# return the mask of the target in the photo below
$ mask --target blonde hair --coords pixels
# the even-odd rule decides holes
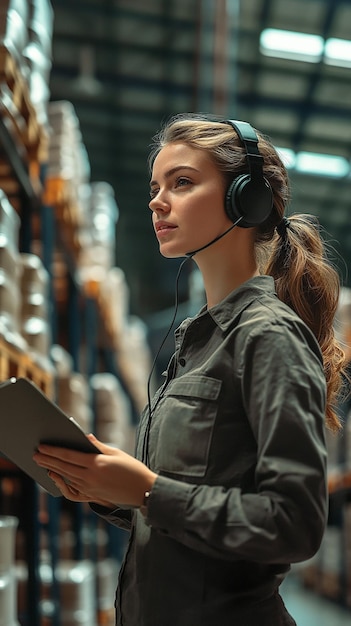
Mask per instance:
[[[339,298],[340,284],[338,274],[328,259],[325,245],[321,237],[318,224],[309,215],[297,214],[291,215],[281,236],[277,232],[276,227],[281,222],[290,198],[289,178],[284,164],[268,137],[256,130],[259,141],[258,146],[264,161],[263,170],[264,175],[271,185],[273,196],[273,205],[271,213],[265,221],[256,227],[255,243],[257,256],[262,273],[270,275],[274,278],[278,297],[292,308],[313,332],[321,348],[327,387],[326,424],[331,430],[337,431],[341,425],[336,410],[343,379],[345,362],[344,353],[335,338],[333,324]],[[245,148],[232,126],[205,114],[180,114],[170,119],[154,138],[149,159],[150,169],[156,156],[166,144],[179,141],[185,143],[192,147],[206,151],[226,179],[228,187],[235,177],[248,171]]]

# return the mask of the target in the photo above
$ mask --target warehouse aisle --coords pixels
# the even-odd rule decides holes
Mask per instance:
[[[351,609],[345,609],[334,603],[326,599],[322,598],[316,594],[304,588],[296,577],[293,574],[286,579],[281,588],[281,592],[288,610],[294,618],[298,626],[350,626],[351,622]]]

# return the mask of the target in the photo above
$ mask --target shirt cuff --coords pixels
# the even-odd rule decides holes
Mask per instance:
[[[148,501],[146,515],[146,523],[154,528],[159,530],[165,534],[181,534],[183,530],[184,526],[185,513],[191,493],[196,486],[178,481],[164,476],[158,476],[152,488]]]
[[[96,514],[105,519],[109,522],[116,525],[120,526],[123,528],[129,528],[132,514],[131,508],[115,507],[117,508],[110,509],[96,503],[91,502],[89,505],[92,511]]]

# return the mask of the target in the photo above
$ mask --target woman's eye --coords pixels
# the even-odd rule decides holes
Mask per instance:
[[[151,199],[155,198],[158,192],[159,191],[155,188],[151,188],[153,189],[150,189],[150,197]]]
[[[176,186],[182,187],[185,186],[192,184],[190,183],[192,182],[188,179],[183,177],[179,177],[176,181]]]

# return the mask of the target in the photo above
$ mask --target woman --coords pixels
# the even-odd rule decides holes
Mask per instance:
[[[175,332],[175,351],[168,368],[165,381],[141,417],[135,459],[90,437],[102,454],[90,455],[41,445],[35,461],[47,469],[64,496],[73,501],[89,501],[94,510],[115,525],[131,530],[129,546],[121,570],[116,602],[118,626],[271,626],[295,624],[279,596],[279,586],[292,563],[311,558],[319,548],[327,517],[326,454],[324,436],[325,424],[336,431],[340,425],[334,409],[342,375],[343,355],[334,338],[332,325],[339,294],[338,276],[326,260],[318,228],[306,215],[283,216],[289,194],[286,170],[271,143],[245,123],[214,120],[204,115],[179,115],[169,121],[156,137],[150,160],[152,172],[150,209],[161,254],[169,258],[191,256],[202,272],[207,304],[194,319],[186,319]]]

